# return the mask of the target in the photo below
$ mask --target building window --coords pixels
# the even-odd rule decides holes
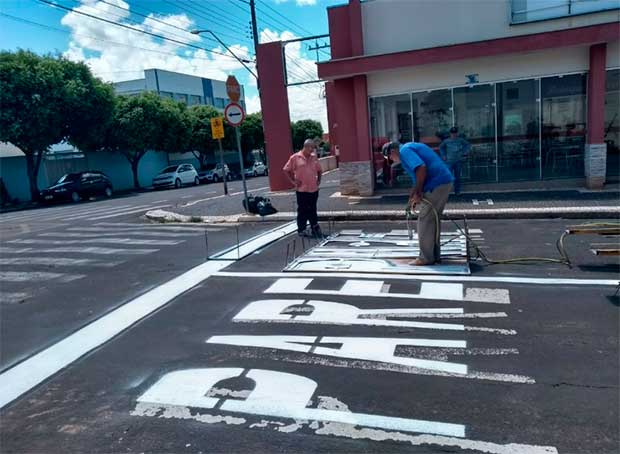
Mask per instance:
[[[186,104],[188,104],[188,94],[174,93],[174,99],[177,101],[182,102]]]
[[[607,146],[607,176],[613,176],[617,177],[620,173],[620,78],[620,69],[606,71],[606,86],[605,109],[605,134],[604,139]]]
[[[452,95],[450,89],[416,93],[412,94],[414,136],[416,141],[424,143],[433,148],[438,148],[442,140],[449,136],[449,130],[453,123],[452,112]]]
[[[198,105],[202,103],[202,97],[198,95],[190,95],[189,98],[189,105]]]
[[[584,177],[584,154],[586,123],[586,75],[582,74],[541,78],[542,116],[542,178],[579,177]]]
[[[462,177],[464,181],[470,180],[480,182],[496,181],[497,156],[496,151],[494,84],[487,84],[456,88],[453,91],[455,124],[459,129],[459,134],[467,140],[471,146],[469,155],[462,172]]]
[[[538,78],[520,81],[500,83],[496,84],[497,108],[498,176],[500,181],[533,180],[540,178],[540,143],[539,82]]]
[[[159,93],[160,97],[165,98],[173,99],[173,94],[172,92],[160,91]]]
[[[618,0],[512,0],[511,5],[511,12],[512,24],[516,24],[537,21],[554,19],[558,18],[617,9],[619,8]]]
[[[214,99],[214,103],[215,107],[223,109],[225,106],[225,99],[223,98],[215,97]]]

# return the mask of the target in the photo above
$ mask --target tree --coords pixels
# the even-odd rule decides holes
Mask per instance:
[[[319,138],[319,141],[323,134],[323,129],[320,122],[308,119],[306,120],[300,120],[291,124],[293,145],[295,150],[300,150],[303,146],[304,141],[307,139],[312,139]]]
[[[41,163],[45,154],[51,146],[64,140],[76,145],[87,142],[101,132],[100,127],[108,122],[112,111],[114,95],[111,87],[94,78],[85,64],[73,62],[60,57],[40,56],[28,51],[21,50],[17,52],[0,52],[0,141],[10,142],[22,150],[25,156],[32,200],[37,200],[39,196],[37,180]]]
[[[242,149],[244,153],[244,160],[246,155],[250,153],[254,150],[264,150],[265,143],[264,142],[264,135],[262,119],[262,114],[259,112],[257,113],[248,114],[240,127]]]
[[[135,188],[140,189],[138,173],[139,163],[142,158],[149,150],[158,151],[175,151],[180,152],[187,151],[190,143],[191,120],[185,104],[168,99],[162,99],[156,94],[148,92],[135,96],[118,96],[112,121],[109,125],[105,138],[104,148],[121,153],[129,162],[131,166]]]
[[[211,118],[222,117],[222,113],[212,106],[208,105],[197,105],[188,109],[191,120],[191,136],[189,145],[189,149],[200,163],[201,168],[205,167],[209,159],[214,157],[215,153],[219,148],[217,139],[212,139],[211,126]],[[223,148],[229,149],[233,147],[233,142],[236,145],[233,128],[228,125],[224,122],[225,137],[222,140],[223,144]]]

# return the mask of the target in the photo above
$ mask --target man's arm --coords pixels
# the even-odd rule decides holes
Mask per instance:
[[[469,154],[471,146],[469,142],[465,139],[461,138],[463,150],[462,155],[463,157],[467,157]]]
[[[295,177],[295,173],[293,169],[292,157],[291,157],[283,169],[284,173],[292,185],[296,188],[300,185],[298,181]]]
[[[415,187],[411,191],[409,201],[409,205],[412,209],[422,200],[423,196],[423,191],[424,185],[427,175],[427,169],[425,165],[419,165],[415,170],[416,179],[416,183]]]
[[[322,177],[322,171],[320,168],[317,173],[317,185],[320,186]]]
[[[444,161],[447,159],[446,152],[446,142],[447,141],[443,140],[440,145],[439,148],[440,152],[440,156]]]

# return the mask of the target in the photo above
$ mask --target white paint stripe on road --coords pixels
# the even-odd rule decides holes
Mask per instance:
[[[239,195],[244,193],[242,190],[237,192],[232,192],[227,195],[221,195],[199,199],[180,205],[182,207],[187,207],[195,205],[199,203],[217,199],[226,197],[230,197]],[[248,192],[252,192],[255,193],[270,189],[268,185],[264,187],[254,188],[248,188]]]
[[[93,217],[89,217],[89,220],[98,220],[111,218],[121,216],[132,214],[139,213],[162,208],[170,206],[171,205],[161,205],[157,206],[150,206],[146,208],[137,209],[129,211],[125,211],[113,214],[109,214],[102,216]]]
[[[71,209],[69,208],[58,214],[55,213],[53,217],[46,218],[46,220],[65,219],[70,220],[74,217],[91,214],[107,212],[107,211],[116,210],[127,209],[133,206],[130,204],[128,205],[108,205],[93,207],[94,206]]]
[[[66,229],[67,231],[90,232],[122,232],[145,231],[185,232],[203,233],[205,230],[210,232],[215,230],[219,231],[223,228],[213,229],[214,228],[171,226],[147,224],[134,224],[134,227],[114,227],[110,226],[106,227],[71,227]]]
[[[82,244],[87,243],[91,244],[96,243],[135,245],[148,245],[167,246],[180,244],[186,240],[177,240],[143,239],[121,238],[94,238],[93,239],[65,240],[28,239],[21,239],[11,240],[6,243],[19,244],[38,244],[59,245]]]
[[[269,294],[308,294],[349,296],[382,297],[409,299],[425,299],[480,302],[502,304],[510,304],[509,291],[505,289],[468,289],[463,297],[463,284],[445,283],[433,283],[425,282],[421,283],[419,294],[407,293],[390,293],[383,290],[385,285],[383,280],[372,281],[368,280],[347,280],[340,290],[329,290],[307,289],[313,279],[283,278],[278,280],[263,292]]]
[[[34,253],[54,253],[52,254],[65,253],[96,254],[103,255],[142,255],[156,252],[160,249],[130,249],[116,248],[94,247],[76,247],[66,246],[68,247],[46,248],[45,249],[28,247],[24,248],[19,248],[0,247],[0,253],[9,254]]]
[[[0,292],[0,303],[7,303],[9,304],[20,303],[26,299],[31,295],[23,292]]]
[[[46,349],[34,355],[0,374],[0,409],[6,405],[86,354],[110,340],[145,317],[164,306],[173,299],[201,282],[216,272],[231,264],[231,261],[208,261],[153,289],[107,314]],[[0,272],[0,280],[4,273]]]
[[[152,231],[152,232],[137,230],[139,231],[109,232],[46,232],[37,235],[41,237],[52,237],[75,238],[91,238],[104,237],[117,236],[120,234],[125,235],[140,236],[163,237],[195,236],[197,235],[197,233],[191,232],[164,232]]]
[[[85,218],[90,216],[94,216],[113,213],[127,210],[140,208],[144,207],[147,208],[152,204],[134,205],[128,205],[108,206],[88,209],[75,212],[66,213],[63,218],[62,214],[58,219],[71,220],[76,220]]]
[[[125,263],[122,261],[102,261],[84,258],[47,257],[13,257],[9,258],[3,257],[0,260],[0,265],[6,266],[9,265],[36,266],[82,266],[84,265],[100,267],[113,267]]]
[[[80,275],[48,272],[28,272],[6,271],[0,271],[0,281],[7,282],[20,282],[45,281],[55,279],[64,283],[83,278],[85,275]]]
[[[618,286],[618,279],[584,279],[562,278],[542,278],[518,276],[474,276],[412,275],[390,274],[388,279],[393,280],[459,282],[492,282],[522,284],[551,285],[563,285]],[[335,275],[327,273],[314,272],[233,272],[223,271],[215,274],[216,276],[225,277],[246,278],[250,277],[259,278],[307,277],[336,278],[375,279],[386,279],[386,274],[358,273],[339,273]]]
[[[503,318],[508,316],[505,312],[493,312],[471,313],[466,313],[462,312],[458,313],[444,312],[439,312],[437,309],[432,312],[424,313],[415,313],[401,314],[403,313],[390,314],[390,317],[399,317],[422,318],[452,318],[456,319],[473,318]],[[371,314],[371,315],[359,317],[362,318],[386,319],[386,315],[378,314]]]

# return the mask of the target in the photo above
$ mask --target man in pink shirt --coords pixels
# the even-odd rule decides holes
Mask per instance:
[[[298,234],[301,236],[306,236],[323,237],[322,233],[318,223],[317,209],[318,191],[321,180],[322,172],[320,164],[317,157],[313,152],[315,148],[314,140],[308,139],[304,143],[303,149],[291,156],[283,169],[289,179],[296,189],[297,208],[297,218]],[[311,231],[311,235],[306,234],[306,225],[309,220]]]

